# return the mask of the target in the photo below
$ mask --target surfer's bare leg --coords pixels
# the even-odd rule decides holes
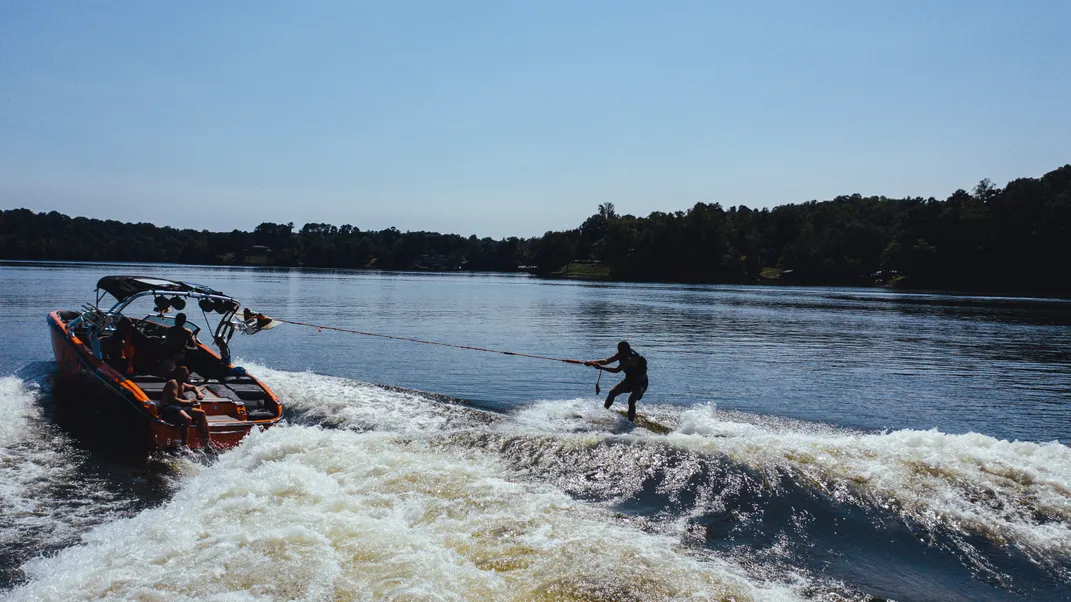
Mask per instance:
[[[641,391],[637,390],[633,391],[628,400],[629,407],[628,410],[628,419],[633,422],[635,421],[636,413],[636,403],[642,395]]]
[[[604,404],[604,408],[609,409],[613,403],[614,399],[619,395],[629,391],[629,387],[626,386],[626,381],[622,381],[613,387],[609,392],[606,400]]]

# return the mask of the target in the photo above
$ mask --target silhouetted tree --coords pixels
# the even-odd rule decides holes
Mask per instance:
[[[655,212],[645,217],[617,214],[613,203],[605,202],[576,229],[547,233],[539,238],[498,240],[427,232],[402,232],[395,228],[365,232],[354,226],[306,223],[297,231],[293,224],[261,223],[251,232],[235,231],[220,233],[66,216],[57,212],[35,213],[26,209],[0,210],[0,259],[177,262],[196,264],[243,263],[251,246],[270,247],[269,264],[323,267],[409,269],[422,268],[515,271],[519,265],[537,265],[537,272],[549,276],[576,259],[600,259],[618,279],[696,282],[747,282],[756,280],[763,267],[794,271],[794,282],[856,285],[889,282],[920,288],[1071,295],[1071,164],[1037,178],[1017,178],[1001,189],[985,178],[968,193],[959,189],[946,199],[863,197],[858,194],[758,210],[740,206],[725,210],[719,203],[697,203],[687,211]]]

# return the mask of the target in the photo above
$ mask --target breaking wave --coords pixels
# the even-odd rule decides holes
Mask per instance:
[[[1062,445],[1002,441],[976,434],[949,435],[935,431],[858,432],[809,423],[718,411],[713,405],[687,407],[644,405],[640,411],[674,430],[665,436],[636,427],[591,399],[542,401],[504,415],[448,399],[315,374],[278,371],[250,366],[288,402],[287,423],[253,436],[207,465],[187,459],[168,502],[88,529],[78,544],[24,564],[29,582],[9,592],[13,600],[94,598],[259,600],[274,599],[718,600],[863,599],[870,595],[912,599],[1013,598],[1024,594],[1054,597],[1071,583],[1071,451]],[[32,391],[19,398],[32,414]]]
[[[211,465],[186,478],[172,499],[161,507],[93,529],[80,545],[29,563],[25,569],[33,581],[12,593],[13,600],[66,600],[92,598],[193,600],[499,599],[503,600],[798,599],[789,585],[754,581],[741,569],[716,559],[700,560],[679,553],[674,538],[641,533],[608,520],[603,511],[578,502],[548,486],[510,482],[503,467],[486,453],[458,451],[448,455],[424,441],[388,433],[358,433],[292,425],[255,435]]]

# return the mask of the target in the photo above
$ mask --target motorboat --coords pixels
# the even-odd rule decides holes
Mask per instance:
[[[107,276],[98,280],[94,304],[84,304],[80,311],[58,310],[48,314],[52,345],[58,365],[57,377],[69,392],[67,402],[103,417],[132,443],[156,450],[182,446],[183,434],[181,425],[167,421],[160,402],[166,383],[180,364],[189,370],[188,383],[198,388],[203,397],[199,406],[207,416],[209,441],[195,426],[189,426],[185,443],[191,448],[235,446],[254,429],[270,427],[282,418],[283,406],[276,394],[260,380],[232,363],[229,343],[236,332],[254,334],[274,326],[271,319],[242,307],[235,298],[200,284],[139,276]],[[200,317],[209,328],[216,351],[200,340],[204,331],[196,322]],[[171,343],[176,330],[183,343],[178,352]],[[194,401],[196,392],[185,392],[186,400]],[[108,296],[116,300],[105,310]],[[194,317],[186,318],[185,309]]]

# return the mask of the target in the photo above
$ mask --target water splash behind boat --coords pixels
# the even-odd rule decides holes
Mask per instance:
[[[164,594],[175,599],[233,595],[251,599],[356,599],[362,596],[461,599],[798,599],[818,596],[970,599],[1012,599],[1025,593],[1055,598],[1069,585],[1066,490],[1071,461],[1065,445],[1003,442],[977,435],[950,436],[932,430],[873,434],[697,407],[644,405],[643,410],[676,430],[666,437],[639,430],[587,399],[544,401],[510,414],[483,411],[458,402],[331,377],[255,368],[288,403],[290,424],[254,436],[210,465],[189,462],[170,502],[91,529],[82,544],[25,566],[31,582],[9,593],[13,599],[74,599],[102,591],[121,598]]]

